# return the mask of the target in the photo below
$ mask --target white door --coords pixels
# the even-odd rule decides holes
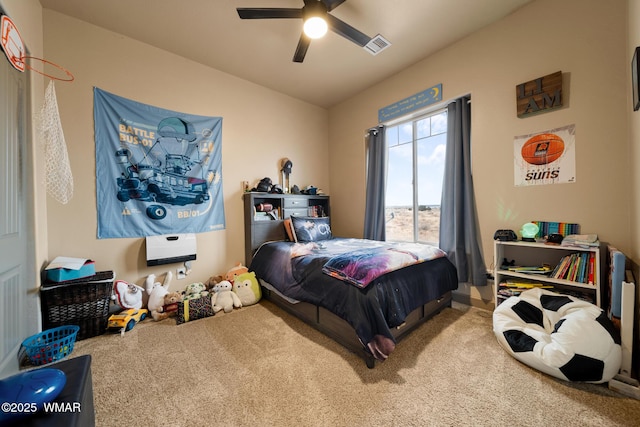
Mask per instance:
[[[37,329],[39,322],[37,300],[36,284],[29,265],[29,237],[33,228],[32,221],[33,215],[29,210],[32,205],[33,196],[25,192],[30,187],[27,166],[29,164],[28,135],[30,121],[28,114],[29,87],[27,75],[18,71],[11,66],[4,56],[0,54],[0,378],[18,370],[17,353],[22,341]]]

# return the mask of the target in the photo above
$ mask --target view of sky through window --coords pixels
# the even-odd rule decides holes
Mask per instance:
[[[388,157],[387,184],[385,206],[385,220],[386,238],[390,241],[414,241],[437,244],[439,239],[439,224],[445,154],[447,125],[447,111],[440,111],[435,113],[388,127],[386,133]]]
[[[389,149],[386,201],[386,206],[413,206],[413,161],[414,125],[415,127],[415,142],[417,150],[417,157],[416,162],[418,185],[418,205],[440,205],[444,164],[447,124],[447,115],[445,111],[433,116],[401,124],[388,128],[386,136]]]

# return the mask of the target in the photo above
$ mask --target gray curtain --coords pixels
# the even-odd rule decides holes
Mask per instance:
[[[385,232],[385,200],[387,151],[384,126],[379,126],[369,130],[367,137],[366,152],[366,196],[364,230],[364,238],[367,239],[383,241],[386,239]]]
[[[471,152],[470,135],[471,113],[469,97],[463,97],[448,105],[448,122],[446,155],[441,208],[440,229],[440,248],[447,252],[448,257],[457,268],[459,282],[468,282],[477,286],[483,286],[487,284],[486,268],[478,240],[479,237],[471,169]]]

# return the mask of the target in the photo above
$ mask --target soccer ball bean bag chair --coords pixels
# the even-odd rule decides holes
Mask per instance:
[[[493,327],[497,340],[504,349],[519,361],[542,372],[564,380],[597,383],[607,382],[617,374],[621,365],[621,354],[620,335],[602,309],[593,304],[570,296],[558,294],[544,289],[536,288],[522,292],[519,296],[512,296],[500,304],[493,312]]]

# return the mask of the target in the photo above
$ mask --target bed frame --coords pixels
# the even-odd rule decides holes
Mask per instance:
[[[306,214],[309,207],[319,207],[326,216],[330,213],[329,196],[314,195],[271,194],[265,193],[251,192],[243,194],[245,237],[245,257],[246,265],[250,265],[253,255],[263,242],[277,240],[286,240],[287,238],[282,220],[256,221],[255,206],[261,203],[267,203],[273,206],[274,210],[279,211],[278,218],[286,218],[293,214]],[[263,297],[282,309],[300,319],[363,358],[368,368],[374,368],[376,360],[369,351],[359,340],[353,328],[348,322],[324,308],[307,302],[291,303],[267,287],[261,286]],[[394,338],[398,342],[413,330],[446,307],[451,306],[452,296],[450,291],[438,298],[417,308],[408,315],[404,323],[392,331]]]
[[[375,367],[376,360],[360,341],[357,336],[354,329],[343,319],[324,308],[307,302],[291,303],[273,291],[261,285],[263,297],[282,309],[298,318],[326,335],[364,359],[367,367],[371,369]],[[392,330],[392,334],[398,342],[416,328],[446,307],[451,307],[452,295],[450,291],[437,299],[420,306],[409,314],[403,324]]]

